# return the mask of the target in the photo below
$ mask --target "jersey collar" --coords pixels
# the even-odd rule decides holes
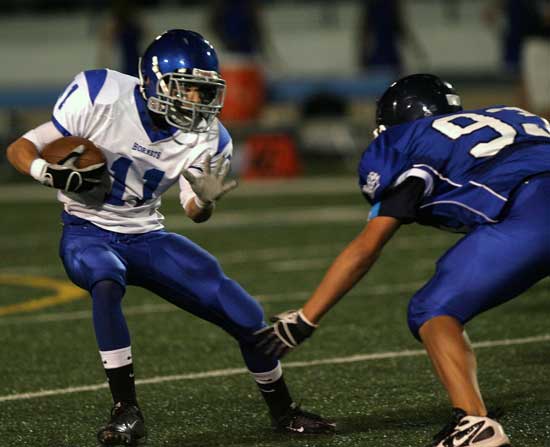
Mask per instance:
[[[171,126],[167,129],[160,129],[154,125],[146,105],[145,101],[141,95],[137,85],[134,90],[134,97],[139,117],[143,128],[152,142],[156,142],[170,138],[180,130],[178,128]]]

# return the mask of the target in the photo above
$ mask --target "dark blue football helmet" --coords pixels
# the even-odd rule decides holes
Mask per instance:
[[[427,74],[413,74],[394,82],[383,94],[377,102],[376,119],[377,128],[374,133],[376,137],[382,131],[391,126],[420,119],[425,117],[457,112],[462,110],[460,97],[450,83],[444,81],[435,75]]]
[[[218,59],[214,47],[201,35],[192,31],[180,29],[168,30],[160,35],[148,46],[139,62],[140,87],[142,95],[147,102],[147,107],[151,112],[164,116],[167,123],[182,130],[192,132],[204,132],[209,129],[215,117],[220,113],[223,106],[225,91],[225,81],[220,77]]]

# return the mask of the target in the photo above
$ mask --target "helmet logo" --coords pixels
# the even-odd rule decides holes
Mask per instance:
[[[375,192],[379,188],[380,184],[380,174],[376,172],[372,171],[367,175],[366,183],[361,190],[366,194],[372,199],[374,199]]]

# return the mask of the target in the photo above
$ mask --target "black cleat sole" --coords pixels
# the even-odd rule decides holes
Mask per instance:
[[[134,447],[138,445],[145,437],[133,437],[130,435],[123,433],[111,432],[98,435],[98,439],[99,443],[103,446],[127,446]]]

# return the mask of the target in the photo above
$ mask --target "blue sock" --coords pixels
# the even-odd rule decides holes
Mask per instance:
[[[111,280],[103,280],[95,284],[91,291],[93,303],[93,320],[96,337],[114,403],[121,402],[133,405],[137,405],[133,367],[130,343],[130,337],[126,322],[122,312],[121,303],[125,290],[119,283]]]

